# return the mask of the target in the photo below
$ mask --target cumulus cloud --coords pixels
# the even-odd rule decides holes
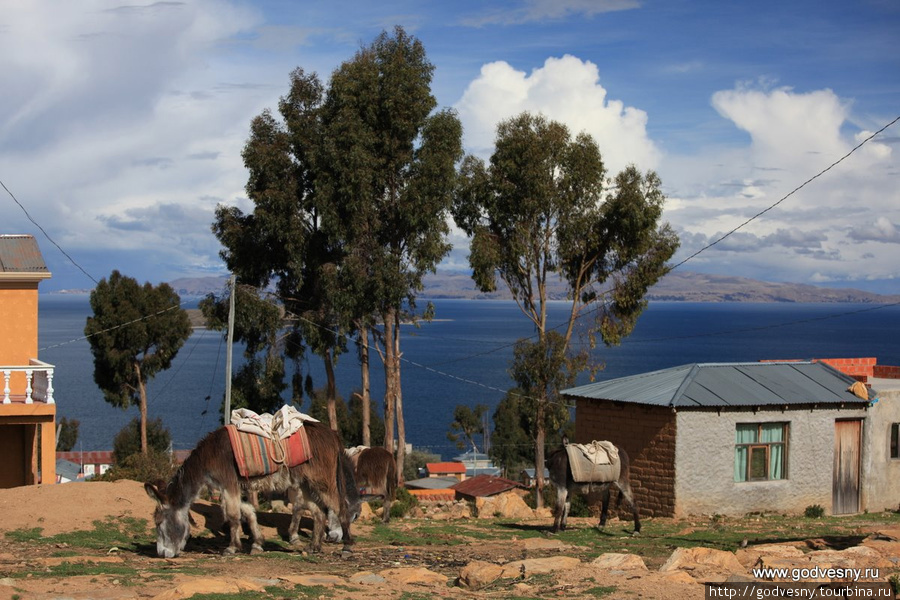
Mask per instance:
[[[483,157],[489,156],[492,151],[498,123],[526,111],[542,114],[549,118],[566,124],[574,135],[583,131],[592,135],[598,143],[609,172],[614,174],[631,162],[643,170],[656,168],[661,154],[646,132],[648,113],[638,108],[626,106],[622,101],[608,98],[606,89],[600,85],[598,68],[595,64],[567,55],[560,58],[548,58],[542,67],[534,69],[530,74],[515,69],[503,60],[482,66],[479,77],[472,81],[455,107],[464,126],[465,142],[469,150]]]
[[[750,137],[748,142],[692,157],[664,157],[659,170],[671,198],[665,215],[681,234],[683,245],[678,257],[685,257],[736,227],[738,231],[681,267],[688,270],[695,266],[711,268],[725,256],[721,264],[762,273],[769,279],[814,282],[896,278],[900,273],[896,262],[883,251],[871,252],[878,245],[900,242],[900,233],[894,223],[900,222],[900,195],[894,181],[898,163],[887,140],[878,136],[840,160],[873,134],[865,129],[854,130],[853,102],[839,97],[830,89],[797,92],[788,87],[775,88],[764,82],[755,87],[743,84],[711,94],[711,103],[716,112]],[[821,267],[823,260],[829,264],[827,271]]]

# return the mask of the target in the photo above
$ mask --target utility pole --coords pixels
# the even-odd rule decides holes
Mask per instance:
[[[235,302],[236,282],[236,276],[232,274],[229,281],[230,292],[227,337],[226,362],[225,401],[223,413],[223,421],[226,426],[230,423],[231,415],[231,396],[232,374],[232,352],[234,325]]]

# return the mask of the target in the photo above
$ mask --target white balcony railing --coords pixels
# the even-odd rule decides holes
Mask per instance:
[[[54,404],[53,390],[53,380],[54,366],[35,359],[30,359],[28,366],[0,366],[0,375],[2,375],[2,404],[7,404],[24,399],[24,403],[29,404],[40,402],[48,404]],[[13,374],[19,372],[24,373],[25,381],[24,395],[20,392],[14,394],[11,385]]]

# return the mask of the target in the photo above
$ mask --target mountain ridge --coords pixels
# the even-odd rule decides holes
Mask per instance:
[[[769,282],[734,276],[713,275],[686,271],[673,271],[650,289],[646,297],[651,301],[696,302],[769,302],[824,303],[836,302],[881,304],[900,303],[900,295],[878,294],[857,289],[829,288],[806,284]],[[424,288],[419,297],[425,299],[511,299],[509,292],[498,285],[498,290],[491,293],[484,293],[478,290],[468,272],[450,271],[439,271],[424,278]],[[227,277],[208,276],[195,278],[178,278],[169,283],[180,296],[204,296],[210,293],[220,294],[226,291]],[[554,282],[549,288],[549,298],[553,300],[566,300],[566,288],[562,282]]]

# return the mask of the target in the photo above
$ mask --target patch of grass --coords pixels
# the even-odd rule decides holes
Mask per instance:
[[[98,576],[102,575],[109,576],[116,576],[124,579],[119,582],[124,585],[130,585],[128,578],[137,576],[137,569],[120,564],[85,562],[70,563],[66,562],[61,564],[35,570],[15,573],[12,577],[19,578],[34,577],[32,578],[53,577]]]
[[[114,547],[135,551],[140,543],[149,543],[147,520],[127,517],[116,519],[110,518],[104,521],[93,521],[94,529],[90,531],[74,531],[46,537],[42,535],[43,528],[24,529],[6,532],[6,538],[12,541],[24,543],[36,543],[60,545],[76,548],[107,549]]]
[[[424,520],[417,523],[413,529],[403,530],[391,524],[385,525],[379,522],[374,527],[371,538],[379,542],[390,545],[413,546],[430,545],[453,546],[466,543],[474,537],[471,531],[466,531],[462,527],[444,522],[431,522]]]
[[[616,591],[618,589],[614,586],[598,586],[596,587],[590,588],[584,591],[586,595],[598,598],[606,596]]]
[[[15,530],[6,532],[5,537],[11,541],[23,543],[24,542],[41,541],[43,528],[37,527],[36,528]]]

